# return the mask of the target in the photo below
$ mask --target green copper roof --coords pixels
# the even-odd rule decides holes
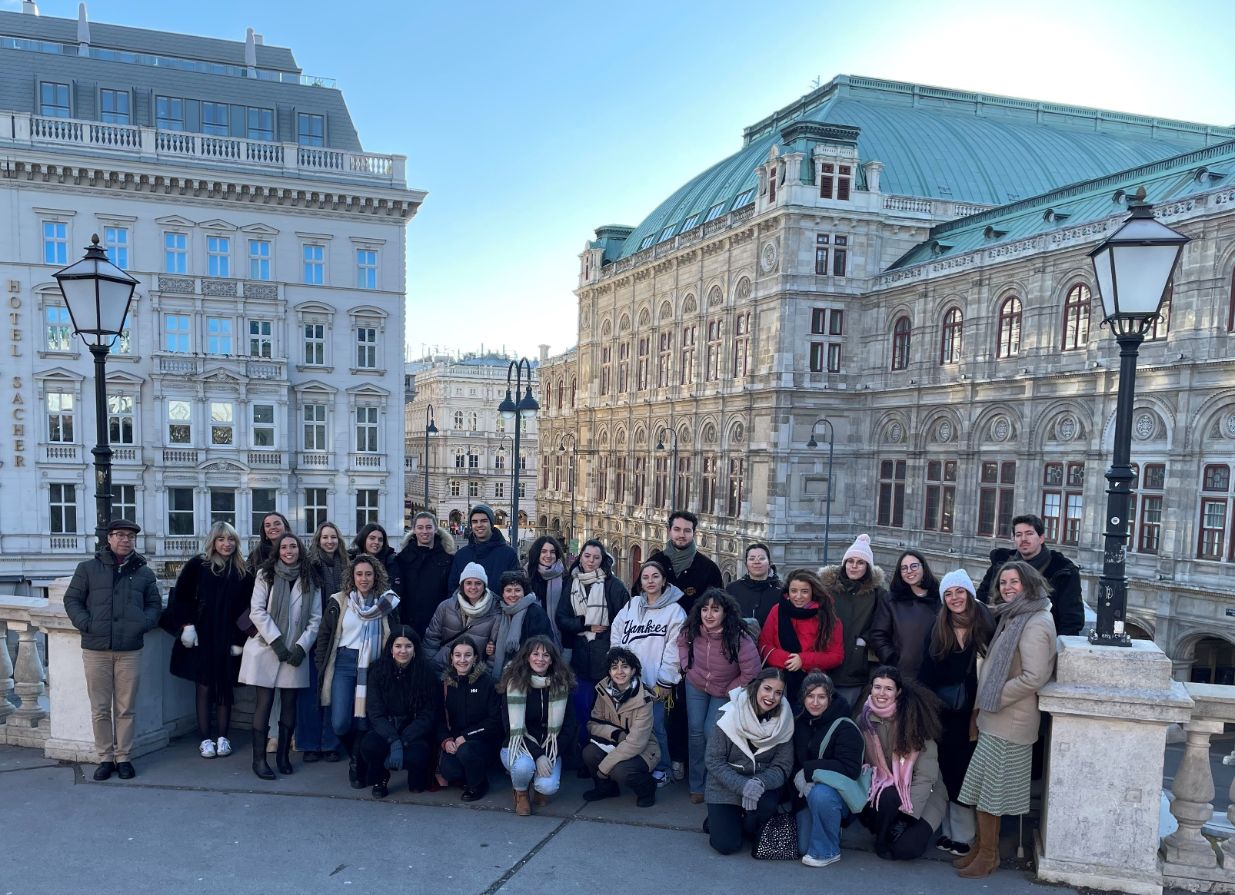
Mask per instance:
[[[884,164],[880,188],[886,194],[927,197],[999,206],[1071,183],[1136,166],[1235,138],[1235,129],[851,76],[841,76],[746,130],[742,149],[704,171],[672,194],[636,228],[622,246],[622,258],[704,222],[711,210],[729,211],[754,197],[743,195],[758,186],[755,169],[765,161],[772,145],[782,142],[781,130],[792,121],[805,120],[857,127],[860,162],[878,160]],[[865,187],[860,171],[855,186]]]

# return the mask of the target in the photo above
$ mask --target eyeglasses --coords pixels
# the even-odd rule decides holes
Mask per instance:
[[[922,567],[920,563],[912,563],[908,564],[900,565],[900,572],[910,572],[919,571]]]
[[[110,533],[108,536],[123,541],[131,541],[135,540],[135,534],[127,531],[118,530]]]

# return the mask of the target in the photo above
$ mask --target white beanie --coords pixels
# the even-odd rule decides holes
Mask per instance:
[[[465,580],[470,578],[482,580],[487,588],[488,583],[487,572],[481,564],[474,562],[469,562],[464,568],[459,578],[460,584]]]
[[[940,597],[941,599],[947,590],[954,587],[960,587],[967,591],[972,597],[977,598],[976,589],[968,573],[963,569],[958,569],[950,572],[943,576],[939,586]]]
[[[873,554],[870,547],[870,536],[864,533],[859,535],[853,544],[845,552],[842,559],[842,562],[852,557],[863,559],[869,565],[874,566],[874,561]]]

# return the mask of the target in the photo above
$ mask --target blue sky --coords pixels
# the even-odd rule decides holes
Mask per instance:
[[[408,350],[417,357],[426,345],[452,350],[505,348],[532,356],[543,341],[556,353],[575,343],[577,256],[594,228],[609,223],[636,224],[679,185],[739,147],[742,129],[837,74],[857,74],[1228,125],[1235,123],[1235,62],[1215,38],[1230,15],[1222,3],[1070,2],[1000,5],[985,2],[764,4],[748,2],[503,3],[370,0],[366,3],[216,0],[209,4],[140,0],[94,0],[88,4],[91,20],[240,40],[250,25],[270,44],[290,47],[306,73],[337,78],[367,150],[408,155],[408,184],[430,193],[409,229]],[[76,17],[77,1],[41,0],[43,15]]]

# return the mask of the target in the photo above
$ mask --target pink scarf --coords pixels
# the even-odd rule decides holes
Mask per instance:
[[[892,768],[888,767],[883,746],[871,717],[873,715],[886,722],[895,722],[896,703],[886,709],[879,709],[872,705],[868,697],[861,711],[858,724],[864,738],[867,758],[873,758],[871,787],[868,798],[869,804],[876,806],[881,792],[891,785],[895,786],[904,813],[912,814],[913,808],[910,792],[914,766],[920,753],[916,751],[907,756],[893,753]]]

